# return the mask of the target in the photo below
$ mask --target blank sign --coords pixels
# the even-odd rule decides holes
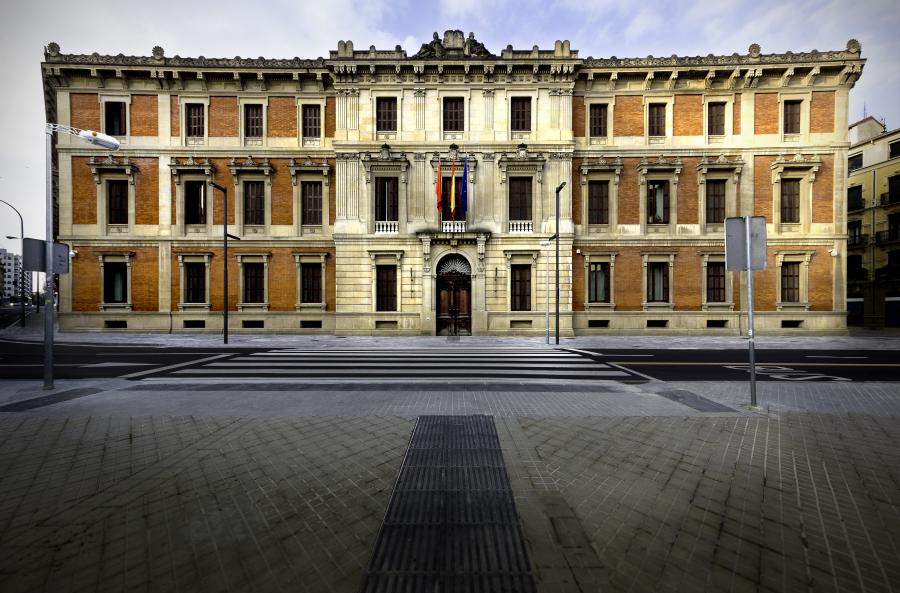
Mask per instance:
[[[727,217],[725,221],[725,238],[726,270],[731,271],[747,271],[747,242],[745,223],[747,217]],[[766,222],[763,216],[750,217],[750,257],[752,270],[764,270],[767,265]]]

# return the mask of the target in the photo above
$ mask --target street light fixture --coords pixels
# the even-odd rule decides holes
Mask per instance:
[[[45,283],[44,374],[44,389],[54,389],[53,374],[54,309],[54,286],[53,255],[54,241],[52,165],[52,141],[54,133],[63,133],[78,137],[91,144],[109,150],[118,150],[120,146],[119,141],[112,137],[102,133],[90,130],[84,130],[64,125],[48,122],[45,126],[46,150],[46,204]]]
[[[26,324],[25,317],[26,319],[24,293],[24,238],[24,227],[23,218],[20,212],[11,204],[1,199],[0,202],[4,203],[14,210],[19,217],[20,221],[20,237],[8,236],[5,238],[10,239],[20,238],[22,242],[22,260],[20,263],[20,270],[19,293],[21,313],[21,326],[24,328]]]

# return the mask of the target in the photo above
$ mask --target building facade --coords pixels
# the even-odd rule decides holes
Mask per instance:
[[[850,126],[850,147],[848,153],[848,253],[847,268],[848,290],[848,323],[873,327],[900,327],[900,129],[886,131],[884,125],[873,118],[868,117]]]
[[[123,147],[112,155],[63,135],[56,139],[59,237],[77,252],[61,284],[61,328],[221,331],[226,264],[232,329],[351,334],[530,334],[544,331],[544,309],[554,306],[555,262],[546,241],[559,230],[561,334],[637,331],[740,332],[743,322],[742,278],[724,269],[723,218],[750,213],[767,217],[769,266],[755,278],[759,330],[842,331],[845,327],[847,95],[864,68],[858,41],[839,51],[763,55],[756,43],[744,55],[626,59],[581,57],[564,40],[547,49],[493,51],[460,31],[446,31],[411,55],[401,48],[356,50],[351,41],[341,41],[325,60],[216,59],[167,57],[159,46],[147,57],[64,55],[56,44],[48,45],[43,66],[48,120],[119,137]],[[223,221],[236,238],[223,261]]]
[[[20,283],[24,283],[24,293],[26,300],[31,298],[32,283],[30,271],[23,274],[22,267],[22,259],[21,255],[14,254],[0,247],[0,270],[2,274],[3,283],[0,295],[0,302],[7,304],[19,301],[21,293],[20,290]]]

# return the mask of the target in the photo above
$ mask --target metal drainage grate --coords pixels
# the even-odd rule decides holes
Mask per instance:
[[[383,593],[399,591],[460,592],[535,592],[535,586],[494,422],[490,416],[420,416],[417,422],[361,589],[362,593]]]

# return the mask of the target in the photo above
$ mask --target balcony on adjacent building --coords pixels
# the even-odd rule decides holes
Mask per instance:
[[[859,210],[863,210],[865,207],[865,202],[861,196],[852,196],[848,198],[847,207],[847,211],[851,212]]]
[[[900,227],[892,229],[881,231],[876,232],[875,239],[876,244],[881,244],[888,243],[900,240]]]
[[[851,282],[862,282],[867,281],[869,276],[867,268],[848,268],[848,280]]]
[[[399,221],[375,221],[375,234],[398,234],[399,230]]]
[[[466,232],[466,221],[443,220],[442,223],[442,232],[447,233],[462,233]]]
[[[876,281],[895,281],[900,280],[900,266],[893,265],[888,265],[883,267],[882,267],[875,270],[875,277]]]
[[[880,202],[882,206],[888,206],[898,204],[900,204],[900,192],[885,192],[881,194],[880,198]]]
[[[533,231],[533,223],[531,220],[517,221],[509,220],[509,233],[513,234],[532,233]]]
[[[866,234],[860,234],[858,235],[850,235],[847,242],[848,248],[853,248],[865,246],[868,242],[869,236]]]

